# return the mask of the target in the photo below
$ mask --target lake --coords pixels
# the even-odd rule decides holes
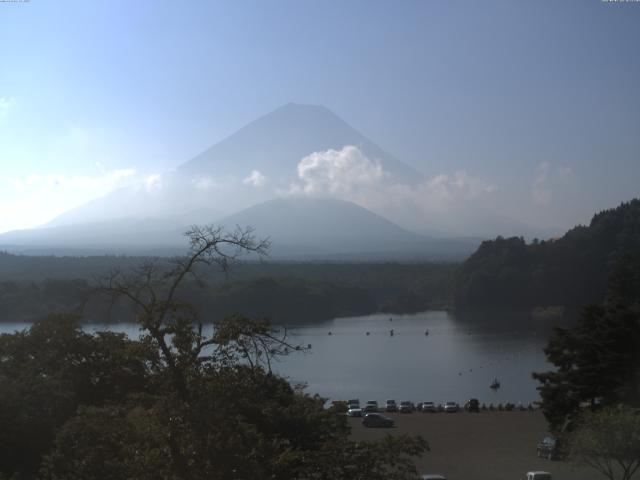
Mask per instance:
[[[332,399],[358,398],[362,401],[387,399],[442,402],[455,401],[462,403],[470,397],[477,397],[481,403],[518,402],[528,403],[538,400],[537,383],[531,377],[531,372],[551,369],[543,353],[553,323],[548,320],[534,319],[524,313],[478,313],[454,314],[443,311],[429,311],[417,314],[405,315],[380,314],[336,319],[319,324],[288,327],[289,338],[292,343],[313,346],[308,353],[295,352],[276,363],[273,368],[294,383],[307,383],[307,392]],[[85,328],[92,331],[106,328],[127,333],[131,337],[138,336],[138,327],[134,324],[101,325],[91,324]],[[29,327],[23,323],[0,323],[0,332],[9,332]],[[495,377],[501,381],[501,389],[493,391],[489,387]]]

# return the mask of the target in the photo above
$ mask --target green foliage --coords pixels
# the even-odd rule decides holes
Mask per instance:
[[[177,259],[172,270],[148,262],[130,274],[112,273],[101,285],[99,291],[115,300],[122,298],[128,300],[145,335],[140,341],[131,341],[122,335],[103,333],[92,335],[82,332],[75,317],[54,316],[24,332],[0,337],[0,475],[52,480],[179,479],[188,480],[254,478],[361,479],[415,479],[412,457],[423,453],[428,447],[421,438],[389,437],[380,442],[354,444],[350,439],[346,417],[323,408],[324,400],[292,388],[286,380],[270,372],[271,359],[299,349],[288,342],[285,331],[273,331],[265,321],[256,321],[240,316],[230,317],[214,325],[200,323],[197,310],[177,296],[182,283],[194,274],[194,266],[216,264],[226,268],[239,250],[260,251],[264,246],[242,229],[228,236],[218,229],[194,229],[190,234],[192,251],[185,257]]]
[[[640,406],[640,307],[640,258],[624,257],[620,262],[619,267],[611,278],[609,294],[602,306],[589,306],[584,309],[577,325],[570,329],[557,328],[545,350],[547,357],[556,367],[555,371],[532,374],[540,383],[539,389],[543,403],[543,411],[552,428],[557,431],[570,427],[580,411],[581,404],[586,403],[593,409],[603,405],[613,405],[621,402],[628,405]]]
[[[576,463],[589,465],[611,480],[629,480],[640,467],[640,410],[617,405],[617,407],[609,407],[597,412],[586,412],[581,416],[579,426],[571,435],[569,439],[570,447],[570,456]]]
[[[37,470],[42,454],[49,449],[55,433],[75,412],[80,405],[101,405],[112,402],[120,402],[133,393],[143,392],[149,388],[149,369],[156,361],[157,353],[142,343],[128,341],[124,335],[106,332],[94,336],[82,332],[76,317],[53,315],[28,330],[11,335],[0,335],[0,444],[0,472],[32,472]]]
[[[411,313],[450,305],[454,265],[430,263],[409,264],[389,263],[362,264],[340,263],[271,263],[243,264],[237,267],[227,277],[201,268],[198,280],[185,281],[180,287],[180,297],[211,318],[220,318],[236,314],[253,317],[265,317],[278,324],[296,324],[320,321],[341,316],[361,315],[377,312]],[[106,322],[130,317],[130,308],[121,302],[111,305],[97,297],[90,297],[91,288],[88,279],[135,261],[144,263],[155,262],[158,267],[169,271],[173,266],[168,259],[134,259],[123,257],[56,258],[16,256],[0,253],[0,321],[30,321],[43,318],[50,312],[79,313],[95,322]],[[52,266],[52,272],[42,273],[46,266]],[[52,277],[44,281],[40,280],[44,276]]]
[[[611,210],[604,211],[594,216],[589,226],[578,226],[566,233],[562,238],[545,241],[535,241],[528,245],[522,238],[504,238],[483,242],[477,251],[462,264],[457,274],[454,296],[456,307],[529,307],[559,305],[575,307],[602,301],[606,292],[607,280],[613,269],[626,254],[638,254],[640,250],[640,200],[635,199]]]

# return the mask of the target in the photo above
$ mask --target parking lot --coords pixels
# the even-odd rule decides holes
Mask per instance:
[[[441,473],[451,480],[473,479],[478,480],[507,480],[524,479],[528,470],[545,470],[552,473],[554,480],[597,480],[602,478],[596,471],[583,467],[578,468],[564,461],[552,461],[537,458],[536,445],[546,434],[546,424],[541,411],[521,411],[468,413],[464,411],[452,414],[436,413],[383,413],[395,420],[395,428],[364,428],[360,418],[349,418],[353,440],[370,440],[382,438],[386,434],[422,435],[429,443],[431,451],[415,461],[419,473]]]

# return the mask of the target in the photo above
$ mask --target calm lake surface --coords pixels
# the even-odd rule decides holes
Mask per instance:
[[[471,397],[477,397],[481,403],[518,402],[528,403],[538,400],[537,383],[531,377],[531,372],[551,369],[543,353],[552,325],[549,320],[533,319],[527,314],[484,313],[452,314],[441,310],[409,315],[380,314],[336,319],[315,325],[288,327],[288,333],[291,343],[313,346],[308,353],[295,352],[275,364],[274,369],[294,383],[306,383],[308,393],[334,399],[384,400],[388,398],[400,400],[445,402],[454,401],[461,403]],[[86,327],[89,331],[109,329],[126,333],[134,339],[140,333],[136,324],[101,325],[91,324]],[[30,327],[23,323],[0,323],[0,332],[11,332]],[[502,383],[500,390],[494,391],[488,387],[495,377]]]

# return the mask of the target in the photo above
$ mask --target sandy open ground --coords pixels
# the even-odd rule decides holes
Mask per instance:
[[[536,458],[536,444],[546,435],[546,423],[540,411],[528,412],[513,411],[509,412],[486,412],[474,413],[460,412],[451,414],[437,413],[385,414],[395,420],[396,426],[392,428],[364,428],[360,418],[349,418],[353,439],[360,440],[380,439],[387,434],[399,434],[422,435],[429,443],[431,451],[415,461],[419,473],[441,473],[451,480],[473,479],[478,480],[511,480],[524,479],[528,470],[544,470],[552,473],[554,480],[594,480],[603,478],[594,470],[586,468],[577,468],[564,461],[552,461]]]

